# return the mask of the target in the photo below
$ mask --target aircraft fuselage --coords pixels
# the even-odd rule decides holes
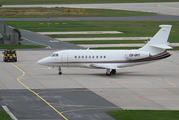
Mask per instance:
[[[103,66],[117,66],[118,68],[130,66],[138,65],[147,63],[152,61],[161,59],[165,57],[169,57],[170,55],[170,53],[166,52],[166,51],[158,55],[152,56],[151,57],[150,53],[144,52],[137,50],[61,50],[63,51],[59,51],[55,52],[50,56],[40,60],[41,61],[38,61],[39,64],[48,66],[57,67],[83,67],[90,68],[88,67],[97,68],[103,68],[102,65]],[[105,69],[107,68],[104,67],[104,68]],[[113,68],[116,69],[116,68],[117,67]]]

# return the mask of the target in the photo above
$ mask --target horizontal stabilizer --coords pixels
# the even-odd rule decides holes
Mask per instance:
[[[171,47],[166,44],[159,44],[155,45],[150,45],[150,46],[163,49],[172,49],[172,47]]]

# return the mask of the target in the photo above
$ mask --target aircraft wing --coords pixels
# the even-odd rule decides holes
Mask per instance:
[[[117,65],[113,64],[114,65],[108,64],[92,64],[89,66],[96,68],[109,69],[122,69],[116,64]]]

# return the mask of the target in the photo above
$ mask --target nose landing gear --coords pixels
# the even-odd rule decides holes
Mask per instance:
[[[110,72],[110,69],[106,69],[106,75],[109,76],[112,74],[116,74],[116,69],[112,69]]]
[[[58,68],[59,70],[58,74],[61,75],[62,74],[62,70],[61,67]]]

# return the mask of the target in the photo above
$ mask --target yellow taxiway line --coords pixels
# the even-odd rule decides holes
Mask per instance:
[[[56,109],[48,102],[39,95],[39,94],[32,90],[28,87],[22,82],[20,80],[24,75],[25,77],[25,72],[16,65],[14,63],[10,62],[10,63],[20,71],[22,72],[22,75],[21,76],[17,78],[17,81],[22,85],[28,90],[34,94],[38,97],[43,101],[55,111],[62,117],[66,120],[68,120],[63,114]],[[1,53],[0,55],[3,56]]]
[[[23,83],[20,81],[20,77],[21,78],[25,75],[25,72],[19,68],[19,67],[14,64],[15,63],[9,62],[20,71],[23,73],[21,76],[17,78],[17,81],[27,89],[31,92],[33,93],[43,101],[55,111],[60,115],[66,120],[68,120],[63,114],[56,109],[48,102],[44,99],[38,94],[34,91],[32,90]]]

